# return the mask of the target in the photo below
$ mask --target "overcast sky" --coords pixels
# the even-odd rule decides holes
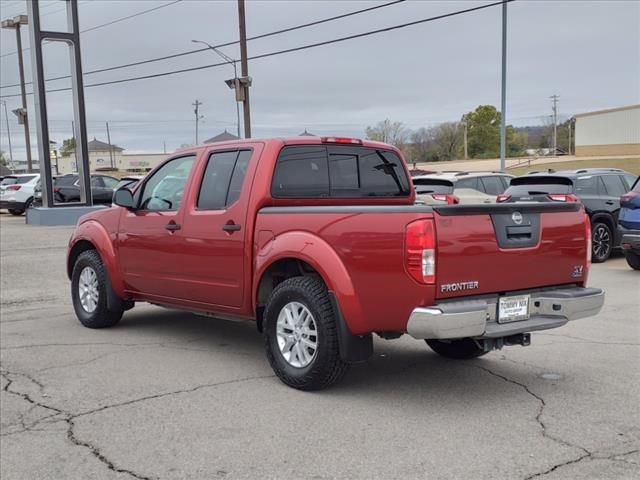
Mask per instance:
[[[252,120],[254,137],[294,135],[306,129],[313,133],[364,136],[364,128],[386,118],[403,122],[411,129],[457,119],[480,104],[500,104],[501,6],[362,38],[250,62]],[[520,0],[509,4],[507,122],[517,125],[538,124],[551,113],[550,94],[560,95],[559,111],[562,116],[591,110],[640,103],[640,1],[532,1]],[[235,101],[223,81],[234,76],[231,65],[216,68],[134,82],[87,88],[85,94],[90,138],[106,139],[105,122],[109,120],[112,142],[130,151],[161,152],[166,141],[167,152],[196,139],[192,101],[201,100],[200,141],[226,130],[236,131]],[[183,0],[170,6],[81,35],[83,68],[84,72],[195,49],[192,39],[204,40],[215,45],[238,39],[237,3],[233,1]],[[485,1],[409,1],[332,22],[249,42],[249,56],[331,39],[490,3]],[[252,36],[372,6],[374,1],[262,1],[247,1],[247,33]],[[80,0],[80,30],[171,2],[149,0]],[[159,62],[86,76],[84,85],[220,62],[212,50]],[[58,141],[71,136],[70,92],[49,93],[48,97],[51,138]],[[0,86],[18,83],[15,31],[2,29],[0,39]],[[45,46],[46,77],[68,74],[66,47],[59,44]],[[6,97],[15,158],[24,158],[23,131],[10,111],[20,106],[20,97]],[[61,0],[41,1],[44,28],[60,28],[65,18]],[[27,12],[25,0],[0,0],[1,19]],[[6,121],[2,110],[1,150],[8,150]],[[48,89],[70,86],[67,79],[48,83]],[[31,59],[29,51],[25,52],[27,79],[31,79]],[[222,48],[231,57],[240,58],[237,46]],[[16,87],[0,89],[1,96],[19,93]],[[22,43],[28,48],[29,38],[25,28]],[[34,118],[31,96],[28,103],[33,124]]]

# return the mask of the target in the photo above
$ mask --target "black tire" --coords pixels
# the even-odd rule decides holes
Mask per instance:
[[[73,268],[71,284],[71,290],[74,309],[78,319],[85,327],[97,329],[111,327],[117,324],[120,320],[124,310],[120,304],[119,308],[109,309],[107,303],[107,296],[110,292],[111,287],[106,269],[98,253],[94,250],[89,250],[80,254],[75,263]],[[79,288],[81,273],[88,267],[93,270],[97,279],[97,286],[98,296],[94,311],[87,311],[81,302]]]
[[[592,263],[601,263],[605,261],[610,257],[613,247],[614,240],[612,231],[608,224],[603,222],[595,222],[592,227]]]
[[[9,213],[14,216],[21,216],[24,212],[24,210],[14,209],[8,209]]]
[[[630,267],[635,270],[640,270],[640,255],[636,253],[627,251],[624,254],[627,262]]]
[[[24,211],[25,211],[32,207],[33,203],[33,197],[32,197],[28,199],[25,204]]]
[[[479,357],[488,353],[473,340],[470,338],[462,338],[464,339],[448,340],[441,340],[429,339],[425,341],[431,349],[440,355],[448,358],[465,360]]]
[[[291,387],[308,391],[326,389],[341,380],[349,369],[349,364],[343,361],[340,356],[338,342],[338,335],[335,316],[326,287],[322,281],[309,277],[298,276],[288,279],[278,285],[270,295],[264,313],[264,325],[266,354],[273,370],[282,382]],[[317,348],[314,357],[307,366],[295,367],[286,360],[278,345],[277,322],[281,310],[291,302],[296,302],[303,305],[311,314],[315,324]]]

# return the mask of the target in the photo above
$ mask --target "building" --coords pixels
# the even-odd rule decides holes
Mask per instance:
[[[590,112],[575,115],[575,153],[580,156],[597,155],[640,155],[640,104],[630,106]]]
[[[235,135],[230,133],[225,129],[224,132],[221,133],[204,141],[205,144],[220,142],[226,141],[235,140],[239,139],[239,137]]]
[[[141,173],[150,171],[167,157],[167,153],[155,153],[127,154],[123,148],[100,141],[95,138],[88,143],[88,147],[90,168],[91,172],[115,170],[136,173]],[[63,174],[78,172],[78,169],[74,151],[68,156],[62,156],[57,159],[58,169],[58,173]],[[56,164],[52,158],[52,164]]]

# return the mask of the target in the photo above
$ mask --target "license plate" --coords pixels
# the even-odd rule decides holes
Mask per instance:
[[[503,297],[499,299],[498,323],[503,323],[514,322],[529,319],[529,311],[530,295],[523,295],[521,296],[515,296]]]

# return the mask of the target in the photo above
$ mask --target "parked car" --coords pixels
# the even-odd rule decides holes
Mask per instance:
[[[618,220],[621,239],[621,246],[626,259],[630,267],[636,270],[640,270],[640,178],[636,180],[630,191],[620,198],[620,203],[621,207]]]
[[[54,186],[54,201],[59,203],[80,202],[80,183],[78,174],[69,174],[63,176],[57,177]],[[91,185],[93,204],[111,204],[114,191],[119,182],[117,178],[105,175],[97,174],[91,174]]]
[[[594,263],[604,262],[620,244],[621,236],[617,228],[620,205],[620,196],[628,192],[637,177],[620,169],[602,168],[557,171],[553,170],[534,172],[513,179],[509,188],[498,198],[498,202],[542,201],[567,202],[576,201],[583,203],[591,221],[592,233],[592,258]]]
[[[497,195],[504,192],[513,176],[498,172],[457,172],[445,172],[416,176],[412,180],[419,201],[429,204],[459,204],[495,203]]]
[[[586,286],[589,268],[589,223],[581,203],[543,204],[417,205],[406,165],[399,150],[383,143],[348,138],[298,137],[290,139],[240,140],[187,148],[173,155],[143,179],[133,193],[124,187],[115,192],[116,207],[81,216],[69,244],[67,263],[74,309],[81,324],[92,329],[114,326],[135,302],[146,302],[215,317],[254,320],[265,339],[266,356],[278,377],[290,387],[306,390],[326,388],[341,379],[352,362],[366,360],[373,353],[372,333],[391,340],[405,333],[425,341],[437,354],[456,359],[479,357],[498,347],[530,344],[529,332],[560,327],[572,320],[597,314],[603,305],[604,291]]]
[[[13,215],[17,216],[21,215],[32,205],[35,187],[40,175],[38,174],[16,174],[4,177],[0,184],[0,208],[6,209]]]

